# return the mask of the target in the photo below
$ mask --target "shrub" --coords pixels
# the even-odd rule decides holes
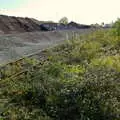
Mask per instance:
[[[1,117],[5,120],[9,119],[10,120],[34,120],[32,119],[41,120],[119,120],[120,116],[120,58],[119,54],[120,52],[119,41],[118,36],[114,36],[108,31],[97,31],[89,35],[80,37],[77,39],[70,41],[68,41],[64,44],[56,47],[47,52],[48,58],[41,64],[37,64],[41,62],[31,59],[25,59],[26,64],[28,65],[24,66],[14,64],[11,66],[6,66],[6,70],[14,69],[15,74],[18,71],[23,70],[27,68],[27,72],[16,77],[9,78],[7,74],[7,79],[2,79],[0,82],[0,92],[2,103],[0,101],[0,107],[3,107],[0,112]],[[8,74],[12,73],[7,73]]]
[[[120,36],[120,18],[116,19],[118,20],[113,24],[113,34],[116,36]]]
[[[61,88],[57,91],[57,90],[54,92],[49,96],[47,97],[49,98],[47,102],[47,108],[48,115],[49,115],[56,118],[58,120],[89,120],[107,120],[105,119],[114,120],[118,120],[120,116],[120,109],[119,111],[120,103],[120,97],[119,99],[120,91],[120,84],[118,84],[119,78],[120,77],[119,73],[115,71],[110,69],[100,68],[95,68],[87,71],[81,79],[75,80],[71,82],[65,82],[65,80],[62,84],[63,87]]]

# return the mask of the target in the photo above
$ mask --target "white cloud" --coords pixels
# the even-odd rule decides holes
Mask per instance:
[[[34,0],[30,0],[30,2],[27,2],[29,3],[24,5],[20,8],[19,8],[11,10],[1,10],[2,13],[5,14],[19,16],[27,17],[25,16],[36,18],[40,20],[51,20],[58,21],[61,17],[65,16],[69,18],[69,20],[73,20],[81,23],[85,23],[89,24],[93,23],[110,22],[118,17],[119,17],[119,13],[120,9],[119,4],[120,4],[119,0]]]

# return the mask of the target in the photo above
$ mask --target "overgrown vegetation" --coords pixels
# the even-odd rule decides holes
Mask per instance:
[[[47,50],[46,54],[49,58],[41,64],[39,62],[36,66],[33,62],[29,62],[32,67],[22,74],[16,77],[6,77],[0,81],[0,96],[1,94],[0,103],[0,108],[1,120],[119,120],[120,118],[120,39],[118,35],[111,34],[111,30],[102,30],[86,35],[81,36],[76,39],[71,40],[61,45],[49,50]]]

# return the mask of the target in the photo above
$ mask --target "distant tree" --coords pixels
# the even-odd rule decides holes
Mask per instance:
[[[91,27],[96,28],[100,28],[102,26],[97,23],[94,24],[91,24]]]
[[[102,28],[105,24],[103,21],[101,24]]]
[[[68,18],[66,17],[64,17],[60,19],[59,22],[59,23],[68,24]]]
[[[97,22],[95,25],[98,29],[100,26]]]

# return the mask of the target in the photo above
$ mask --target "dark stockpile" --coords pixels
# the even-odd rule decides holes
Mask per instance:
[[[20,33],[28,32],[41,31],[46,31],[61,30],[72,30],[87,29],[92,27],[88,25],[79,24],[74,22],[67,23],[69,24],[56,23],[47,21],[48,22],[43,21],[39,21],[35,19],[31,18],[27,18],[17,17],[12,16],[0,15],[0,34],[5,34]]]
[[[34,19],[29,18],[15,17],[8,16],[2,15],[0,15],[0,34],[5,34],[18,33],[29,32],[36,31],[40,31],[40,29],[39,24],[36,24],[38,23],[33,20]]]

